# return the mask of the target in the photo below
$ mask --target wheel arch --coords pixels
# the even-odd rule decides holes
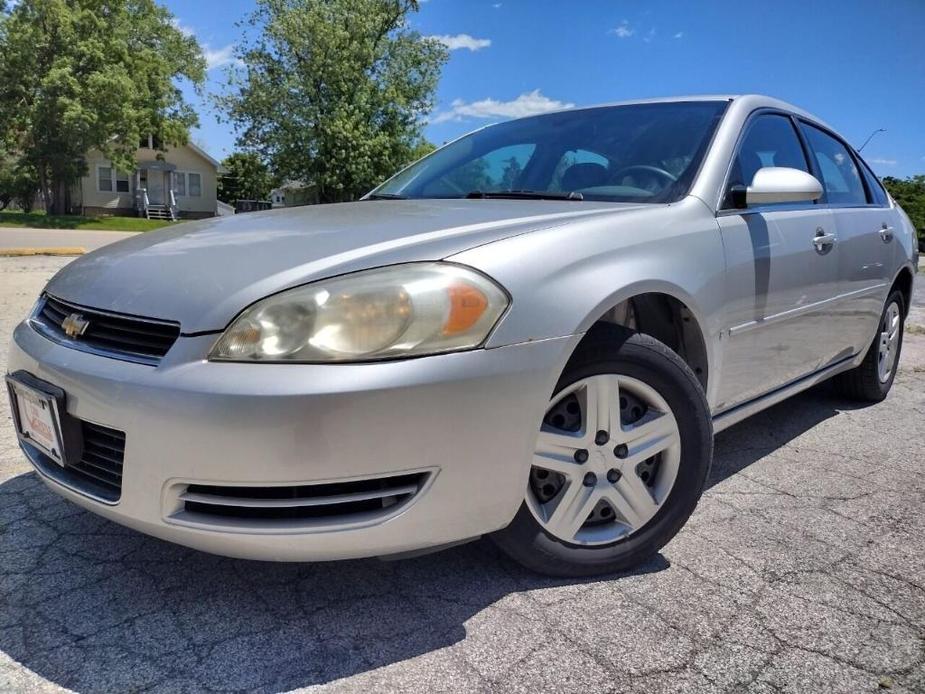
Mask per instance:
[[[584,320],[579,331],[586,334],[575,350],[577,351],[597,324],[617,324],[658,339],[678,354],[692,370],[706,393],[713,373],[713,355],[710,343],[706,338],[705,322],[692,297],[678,287],[663,282],[643,282],[625,287],[597,306]]]
[[[908,315],[911,307],[913,286],[913,271],[907,266],[903,266],[898,272],[895,277],[892,285],[890,289],[889,294],[898,289],[902,293],[904,301],[904,317]]]

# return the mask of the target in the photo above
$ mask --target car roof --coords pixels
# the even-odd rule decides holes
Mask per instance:
[[[748,112],[761,108],[771,108],[783,110],[808,119],[833,131],[836,130],[824,121],[813,114],[790,103],[770,96],[759,94],[702,94],[625,100],[558,110],[551,112],[577,111],[630,105],[660,103],[718,101],[727,101],[732,103]]]

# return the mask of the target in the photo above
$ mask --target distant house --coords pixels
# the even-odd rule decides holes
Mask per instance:
[[[128,172],[119,171],[99,151],[91,151],[86,158],[88,172],[71,193],[72,206],[79,208],[81,214],[93,216],[102,214],[140,216],[160,219],[203,218],[218,215],[217,186],[220,163],[194,144],[167,147],[165,152],[158,149],[152,137],[142,141],[135,155],[136,169]]]
[[[286,181],[279,187],[272,190],[270,194],[270,199],[273,208],[299,206],[313,204],[318,202],[316,190],[313,186],[300,181]]]

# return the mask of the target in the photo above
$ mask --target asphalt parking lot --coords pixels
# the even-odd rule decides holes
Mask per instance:
[[[655,559],[632,575],[574,582],[542,578],[520,570],[485,540],[426,557],[389,563],[373,560],[326,564],[276,565],[225,559],[162,543],[93,516],[48,492],[17,449],[5,397],[0,399],[0,691],[161,692],[253,690],[275,693],[304,687],[336,691],[775,692],[925,692],[925,333],[908,335],[892,396],[878,406],[859,408],[819,387],[718,435],[710,487],[686,529]],[[0,371],[4,371],[9,336],[51,274],[68,258],[0,258]],[[916,307],[909,321],[925,327],[925,282],[920,274]]]

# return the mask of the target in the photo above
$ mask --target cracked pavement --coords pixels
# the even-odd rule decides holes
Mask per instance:
[[[425,557],[394,562],[371,560],[321,564],[270,564],[221,558],[161,542],[97,517],[48,492],[17,449],[5,396],[0,403],[0,691],[41,692],[69,689],[81,692],[285,691],[290,690],[644,692],[925,692],[925,334],[907,334],[899,374],[889,399],[873,407],[857,407],[821,387],[783,403],[719,435],[710,486],[688,526],[654,560],[630,575],[590,580],[547,579],[521,570],[484,540]],[[4,367],[10,332],[64,258],[0,259],[0,367]],[[917,302],[909,321],[925,327],[925,283],[919,275]]]

